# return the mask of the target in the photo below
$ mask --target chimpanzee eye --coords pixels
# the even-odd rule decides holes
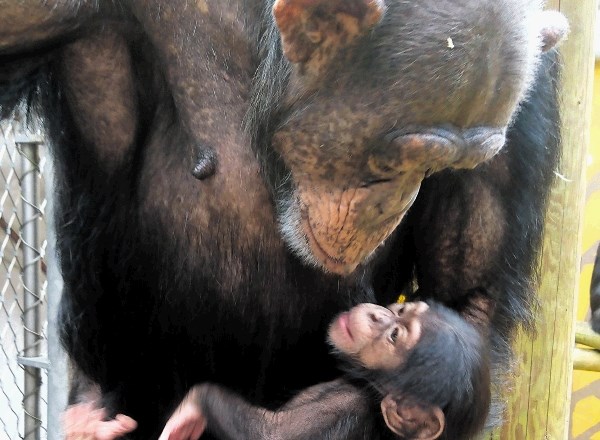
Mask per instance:
[[[394,344],[396,343],[399,331],[397,326],[396,326],[390,335],[390,341]]]

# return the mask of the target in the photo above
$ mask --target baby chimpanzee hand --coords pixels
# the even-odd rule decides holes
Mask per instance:
[[[106,409],[95,407],[95,402],[87,402],[73,405],[67,408],[63,416],[63,428],[65,440],[114,440],[134,430],[137,426],[136,421],[129,417],[122,414],[117,415],[113,420],[106,420]]]
[[[159,440],[198,440],[203,433],[206,427],[206,421],[198,404],[198,395],[199,387],[197,386],[192,388],[175,411],[167,422]]]

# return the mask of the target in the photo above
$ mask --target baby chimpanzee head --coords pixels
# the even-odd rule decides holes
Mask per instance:
[[[373,304],[361,304],[337,317],[330,327],[329,340],[339,357],[345,361],[345,368],[352,377],[364,379],[382,395],[381,409],[386,423],[390,429],[404,439],[431,440],[441,438],[456,440],[470,439],[483,428],[489,409],[491,396],[488,351],[484,339],[475,328],[454,311],[438,303],[413,302],[404,304],[394,304],[386,308]]]

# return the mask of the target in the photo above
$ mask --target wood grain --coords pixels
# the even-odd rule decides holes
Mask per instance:
[[[575,331],[574,327],[581,252],[582,220],[585,192],[585,155],[590,140],[591,106],[594,58],[593,47],[593,33],[596,11],[596,0],[556,0],[547,2],[548,9],[559,9],[570,21],[571,33],[560,49],[564,65],[561,86],[562,140],[562,160],[550,199],[541,261],[541,283],[539,291],[541,306],[539,313],[536,337],[531,338],[522,334],[518,336],[515,346],[517,364],[512,388],[507,390],[508,408],[505,425],[489,438],[505,440],[566,440],[568,436]]]

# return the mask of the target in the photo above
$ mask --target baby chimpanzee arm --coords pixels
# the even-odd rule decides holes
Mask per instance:
[[[369,433],[374,424],[368,413],[367,398],[363,391],[342,380],[336,380],[311,387],[301,393],[279,410],[271,411],[251,405],[235,394],[217,385],[205,384],[194,386],[169,420],[160,439],[183,440],[194,438],[202,433],[204,427],[219,438],[235,440],[244,438],[253,439],[280,439],[297,440],[321,438],[345,440],[371,438]]]

